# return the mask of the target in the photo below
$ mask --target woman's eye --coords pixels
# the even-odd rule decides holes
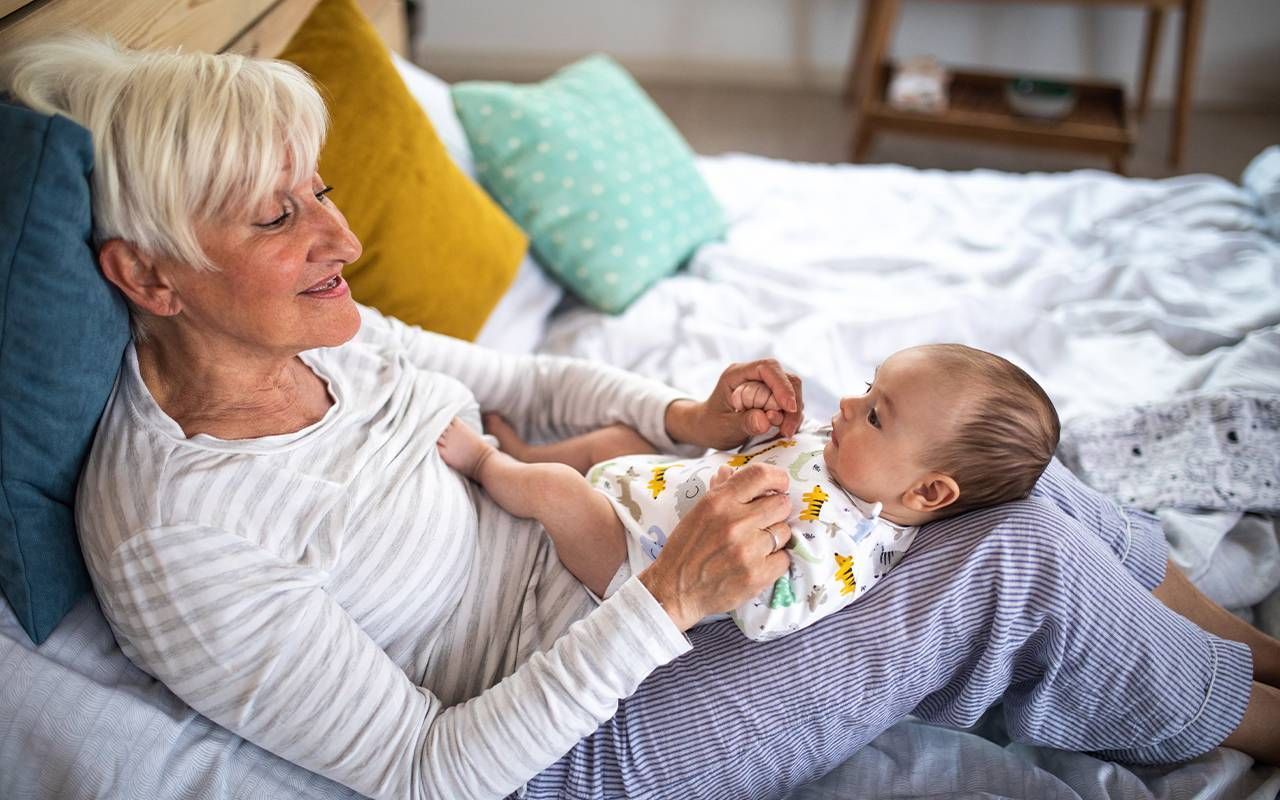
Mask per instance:
[[[292,214],[287,209],[283,209],[281,214],[276,218],[264,223],[259,223],[257,227],[268,228],[276,228],[282,226]]]
[[[325,195],[332,191],[334,187],[327,185],[315,193],[316,199],[322,202],[324,202]]]
[[[878,416],[874,407],[869,410],[867,417],[867,422],[878,429],[880,426]]]
[[[869,393],[872,387],[872,383],[870,382],[865,382],[866,389]]]

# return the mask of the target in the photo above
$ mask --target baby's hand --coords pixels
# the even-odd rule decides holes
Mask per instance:
[[[759,381],[747,381],[734,388],[730,400],[733,411],[743,411],[751,409],[760,409],[766,411],[781,411],[782,407],[777,401],[767,385]],[[774,421],[771,416],[770,422]]]

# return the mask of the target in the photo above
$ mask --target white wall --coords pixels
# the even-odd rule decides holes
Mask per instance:
[[[837,86],[841,81],[862,2],[855,0],[426,0],[420,22],[419,59],[448,77],[504,77],[528,80],[588,52],[605,51],[615,56],[641,78],[797,86]],[[1136,8],[909,1],[903,3],[892,51],[897,57],[930,53],[946,63],[1124,81],[1134,87],[1145,13]],[[1207,0],[1195,94],[1198,106],[1280,109],[1280,0]],[[1154,93],[1156,103],[1167,103],[1172,95],[1181,13],[1167,13]]]

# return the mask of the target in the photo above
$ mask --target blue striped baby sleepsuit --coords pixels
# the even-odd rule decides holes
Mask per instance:
[[[772,798],[824,773],[909,713],[946,726],[970,727],[993,704],[1002,700],[1009,734],[1017,740],[1078,751],[1099,751],[1106,757],[1140,764],[1187,760],[1219,744],[1241,720],[1251,687],[1251,658],[1246,646],[1214,637],[1163,606],[1148,592],[1163,579],[1167,548],[1156,517],[1115,506],[1053,462],[1029,499],[923,526],[903,561],[863,600],[793,635],[765,643],[751,642],[726,620],[692,629],[693,650],[653,673],[608,721],[527,785],[528,798]]]

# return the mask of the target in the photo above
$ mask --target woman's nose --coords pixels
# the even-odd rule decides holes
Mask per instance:
[[[334,206],[324,209],[317,218],[321,229],[317,249],[323,260],[339,260],[348,265],[358,259],[362,253],[362,246],[358,238],[350,228],[341,212]]]

